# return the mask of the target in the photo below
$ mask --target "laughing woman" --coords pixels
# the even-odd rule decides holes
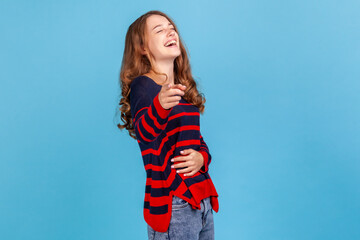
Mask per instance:
[[[213,210],[218,213],[218,194],[208,172],[211,157],[208,147],[203,138],[200,131],[200,115],[204,110],[205,98],[198,92],[195,81],[192,76],[187,53],[173,21],[165,14],[159,11],[150,11],[141,16],[132,23],[127,31],[120,75],[120,81],[122,98],[119,103],[123,125],[117,124],[120,129],[127,129],[131,137],[138,141],[146,173],[146,182],[143,214],[146,222],[149,239],[214,239],[214,229]]]

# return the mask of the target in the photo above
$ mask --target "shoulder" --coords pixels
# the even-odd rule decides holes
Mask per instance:
[[[131,83],[130,84],[130,99],[145,99],[143,98],[149,99],[153,99],[159,91],[161,87],[160,87],[153,82],[153,80],[145,76],[141,75],[133,79]]]
[[[138,88],[138,87],[147,89],[155,87],[152,85],[154,85],[153,81],[147,77],[142,75],[138,76],[139,77],[134,78],[130,84],[130,88]]]

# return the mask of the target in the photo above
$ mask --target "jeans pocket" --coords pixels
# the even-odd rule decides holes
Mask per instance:
[[[178,210],[186,207],[189,206],[189,203],[186,201],[176,196],[173,196],[172,206],[172,210]]]

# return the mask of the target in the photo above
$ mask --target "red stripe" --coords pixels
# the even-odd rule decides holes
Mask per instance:
[[[143,126],[147,132],[148,132],[153,135],[153,136],[155,139],[158,134],[155,133],[154,129],[150,126],[148,124],[143,117],[142,122]]]
[[[137,114],[144,109],[147,109],[149,107],[144,107],[139,110],[137,112],[134,117],[135,120],[137,115]]]
[[[176,133],[179,132],[185,131],[188,130],[200,130],[200,127],[197,125],[185,125],[187,126],[182,126],[174,129],[168,132],[167,136],[171,136]]]
[[[147,201],[151,202],[151,206],[161,206],[169,203],[165,200],[167,200],[168,196],[156,197],[151,197],[150,193],[145,193],[145,201]]]
[[[135,127],[137,128],[138,132],[140,135],[140,137],[145,141],[150,142],[152,141],[144,137],[139,127],[138,128],[138,123]]]
[[[162,125],[160,125],[157,121],[157,120],[153,114],[152,112],[152,108],[151,107],[148,111],[149,118],[150,117],[153,121],[155,126],[159,129],[163,129],[163,125],[167,124],[166,123]]]
[[[156,231],[161,232],[166,232],[168,229],[171,217],[171,209],[172,205],[171,204],[171,199],[169,204],[168,202],[168,212],[164,214],[160,214],[158,215],[154,214],[150,214],[150,210],[145,208],[144,207],[143,213],[145,221]]]
[[[187,103],[180,103],[177,105],[191,105],[193,104]]]
[[[170,120],[183,116],[199,116],[201,115],[197,112],[188,112],[190,113],[186,112],[182,112],[182,113],[177,114],[170,117],[169,116],[169,120]]]
[[[193,145],[197,145],[199,144],[199,140],[185,140],[183,141],[177,142],[176,145],[177,147],[184,146]]]

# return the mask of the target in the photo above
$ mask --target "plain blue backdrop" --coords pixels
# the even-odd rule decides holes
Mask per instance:
[[[69,1],[22,1],[0,0],[0,80],[0,240],[84,240],[147,239],[146,224],[143,218],[143,201],[145,189],[145,172],[137,142],[116,128],[118,102],[120,98],[119,75],[127,27],[139,16],[150,10],[162,10],[174,20],[189,52],[193,74],[207,100],[205,114],[201,116],[201,131],[213,157],[209,172],[219,194],[219,212],[214,214],[216,239],[279,240],[360,239],[360,25],[360,1],[309,0],[283,1],[250,0],[228,1]]]

